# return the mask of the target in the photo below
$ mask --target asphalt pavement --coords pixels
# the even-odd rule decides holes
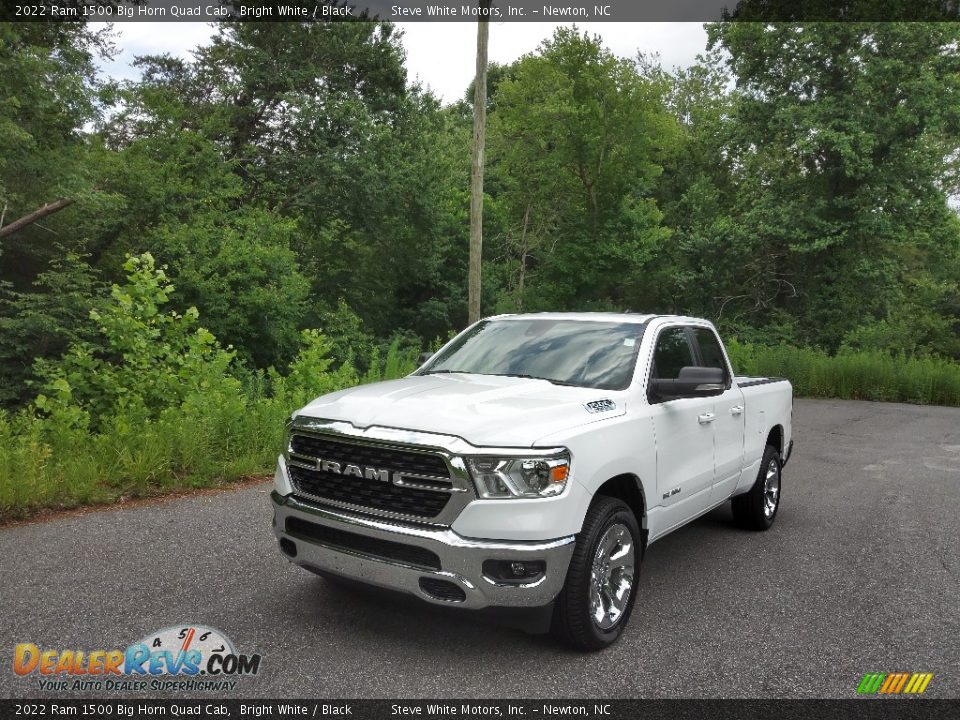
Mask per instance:
[[[441,698],[634,697],[851,697],[865,672],[931,672],[926,697],[960,697],[960,409],[860,402],[799,400],[794,412],[795,453],[784,473],[782,504],[775,527],[765,534],[737,530],[726,505],[651,546],[643,564],[634,616],[619,643],[600,653],[584,655],[563,648],[550,639],[390,595],[344,588],[290,565],[278,552],[270,527],[269,483],[128,508],[100,510],[0,529],[0,697],[74,697],[79,693],[40,693],[36,674],[20,678],[12,672],[13,645],[29,641],[45,649],[120,649],[161,628],[195,622],[225,631],[241,652],[263,654],[259,675],[242,679],[233,695],[245,697]]]

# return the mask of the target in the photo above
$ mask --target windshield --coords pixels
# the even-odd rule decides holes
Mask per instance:
[[[451,373],[470,373],[487,375],[528,377],[547,380],[559,384],[613,390],[626,389],[632,377],[640,340],[645,326],[639,323],[540,319],[533,318],[483,321],[455,340],[453,344],[439,352],[418,374]]]

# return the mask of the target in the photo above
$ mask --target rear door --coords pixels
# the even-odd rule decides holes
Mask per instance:
[[[664,530],[671,528],[702,512],[710,505],[714,475],[714,433],[713,428],[715,397],[699,398],[681,398],[660,402],[651,396],[651,412],[657,453],[657,483],[658,499],[664,511]],[[669,326],[659,331],[655,342],[653,360],[650,373],[653,378],[677,379],[681,367],[697,365],[693,336],[685,326]]]
[[[714,440],[715,476],[712,497],[713,504],[726,499],[737,486],[743,468],[744,448],[745,406],[742,392],[733,381],[732,374],[715,331],[708,327],[692,327],[691,332],[695,345],[699,365],[724,369],[726,390],[720,395],[712,398],[714,415]]]

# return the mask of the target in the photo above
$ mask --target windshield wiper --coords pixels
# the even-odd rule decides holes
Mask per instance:
[[[463,371],[447,369],[439,369],[435,370],[429,370],[418,373],[420,375],[442,374],[446,374],[457,373],[462,374],[467,373],[467,371]]]
[[[490,373],[489,375],[504,377],[512,377],[528,379],[544,380],[556,385],[563,386],[582,387],[575,383],[527,374],[510,373],[504,374],[496,374]]]

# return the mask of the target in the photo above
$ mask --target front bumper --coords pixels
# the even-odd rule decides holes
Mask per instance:
[[[505,542],[465,538],[447,527],[401,524],[307,503],[291,495],[285,496],[274,491],[271,496],[274,512],[274,531],[284,553],[291,561],[304,567],[377,586],[405,592],[432,603],[478,609],[489,607],[539,607],[551,603],[563,587],[575,542],[574,535],[543,542],[514,541]],[[359,549],[365,543],[356,541],[349,550],[337,541],[319,541],[297,530],[305,527],[304,522],[317,526],[330,538],[369,538],[367,546],[378,541],[417,548],[433,553],[439,559],[439,569],[428,569]],[[514,562],[544,562],[545,571],[531,582],[508,584],[490,577],[483,570],[484,561]],[[454,584],[460,591],[447,598],[438,597],[423,588],[425,578],[429,589],[432,580]]]

